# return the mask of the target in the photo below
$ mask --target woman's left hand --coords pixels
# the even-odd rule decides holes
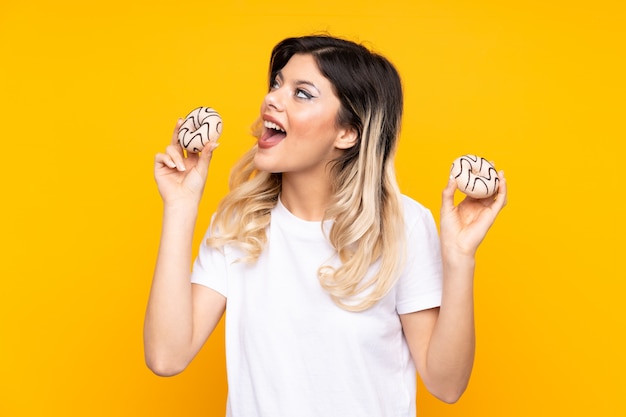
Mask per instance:
[[[456,182],[452,177],[442,194],[441,217],[440,221],[442,250],[463,255],[474,256],[476,251],[500,212],[507,202],[507,186],[503,171],[498,171],[499,185],[497,194],[493,197],[481,199],[467,197],[455,207],[454,202],[454,195],[457,188]]]

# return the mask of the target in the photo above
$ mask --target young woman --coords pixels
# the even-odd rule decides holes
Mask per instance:
[[[282,40],[272,51],[269,75],[269,90],[262,103],[256,131],[257,143],[233,169],[230,192],[220,203],[190,273],[193,234],[198,208],[215,144],[209,144],[200,155],[185,155],[177,141],[178,123],[166,152],[155,157],[155,176],[164,205],[162,236],[145,322],[145,350],[148,367],[161,376],[179,374],[196,355],[226,311],[226,343],[229,392],[227,415],[232,417],[373,416],[415,416],[416,370],[431,393],[446,402],[455,402],[466,389],[473,365],[474,345],[473,290],[475,252],[506,201],[506,183],[501,171],[499,192],[494,199],[466,199],[454,206],[455,182],[451,179],[443,192],[439,237],[430,211],[398,192],[393,167],[403,105],[401,83],[396,69],[384,58],[357,44],[328,36],[311,36]]]

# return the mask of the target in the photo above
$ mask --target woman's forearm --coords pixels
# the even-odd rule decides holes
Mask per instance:
[[[473,282],[475,263],[473,256],[450,254],[443,252],[443,290],[442,301],[437,320],[428,349],[427,364],[429,382],[431,391],[438,392],[438,396],[447,402],[454,402],[458,400],[467,387],[473,366],[475,349],[475,340]]]
[[[182,371],[193,355],[191,349],[193,334],[193,313],[191,284],[189,278],[192,253],[192,242],[197,214],[197,206],[191,205],[164,206],[162,233],[144,325],[144,341],[146,360],[149,367],[158,374],[174,374]]]

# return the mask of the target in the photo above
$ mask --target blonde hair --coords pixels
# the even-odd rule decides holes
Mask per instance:
[[[342,104],[337,120],[340,125],[349,125],[355,128],[360,136],[357,143],[332,164],[332,187],[334,197],[324,217],[334,221],[327,237],[341,261],[340,266],[321,265],[317,272],[320,283],[337,305],[349,311],[360,311],[370,308],[386,295],[396,282],[404,262],[406,245],[401,197],[396,181],[393,159],[396,149],[402,110],[402,94],[400,80],[396,70],[386,59],[355,43],[327,36],[312,36],[286,39],[274,48],[270,65],[270,84],[275,75],[295,53],[308,53],[314,56],[322,73],[331,81]],[[228,244],[235,245],[247,254],[241,261],[254,263],[262,252],[267,240],[266,229],[270,222],[270,212],[276,205],[281,191],[282,177],[280,173],[261,172],[253,164],[256,146],[245,154],[233,168],[230,181],[230,191],[220,203],[213,223],[212,234],[207,243],[218,248]],[[258,120],[253,127],[253,135],[259,137],[261,125]]]

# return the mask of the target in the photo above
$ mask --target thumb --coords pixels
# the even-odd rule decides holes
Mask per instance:
[[[202,150],[199,156],[197,168],[201,171],[203,175],[207,175],[209,165],[212,158],[213,151],[220,145],[216,142],[208,142]]]
[[[451,176],[448,181],[448,183],[444,189],[442,193],[442,205],[441,207],[442,211],[447,212],[451,211],[454,207],[454,195],[457,188],[457,184],[455,179]]]

